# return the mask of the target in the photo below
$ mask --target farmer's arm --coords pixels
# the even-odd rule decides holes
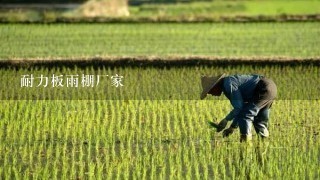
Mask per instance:
[[[230,78],[229,78],[224,81],[224,92],[227,97],[230,101],[230,102],[234,109],[224,118],[229,121],[233,120],[231,127],[237,127],[239,123],[234,120],[241,110],[243,106],[243,99],[240,91],[238,88],[238,84]]]
[[[225,118],[225,119],[229,121],[233,120],[232,125],[231,123],[231,127],[237,128],[236,127],[238,126],[238,122],[236,122],[235,118],[239,113],[241,110],[243,106],[243,102],[241,94],[239,91],[239,90],[236,91],[231,93],[230,100],[231,105],[232,103],[233,109]]]

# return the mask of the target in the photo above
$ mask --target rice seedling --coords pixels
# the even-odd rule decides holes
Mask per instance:
[[[43,69],[1,69],[2,83],[1,87],[0,122],[0,177],[4,179],[20,178],[58,179],[95,178],[108,179],[165,179],[169,178],[180,179],[184,178],[197,179],[236,179],[258,178],[275,179],[283,177],[290,179],[319,179],[319,150],[320,144],[318,140],[320,131],[319,92],[318,77],[319,67],[310,65],[284,66],[206,66],[163,69],[148,67],[143,69],[131,68],[111,68],[103,67],[96,69],[89,67],[82,69]],[[199,100],[200,85],[199,78],[201,74],[211,74],[220,72],[235,73],[251,72],[263,74],[274,79],[278,86],[279,96],[272,108],[270,123],[271,137],[267,144],[260,144],[255,137],[252,146],[244,147],[239,142],[239,133],[236,133],[226,140],[207,125],[207,120],[223,118],[232,108],[225,98],[209,98],[203,101]],[[65,87],[59,88],[42,88],[43,94],[37,92],[39,87],[26,88],[20,87],[21,74],[38,74],[49,75],[55,73],[64,75],[81,73],[83,72],[90,74],[118,74],[124,76],[124,91],[105,82],[98,87],[85,90]],[[180,93],[185,89],[189,89],[190,94]]]
[[[0,25],[0,59],[29,58],[53,59],[60,58],[66,60],[71,58],[78,59],[92,57],[125,56],[159,56],[163,57],[170,56],[188,56],[193,55],[227,57],[280,57],[278,56],[304,58],[319,57],[318,45],[320,41],[319,35],[320,27],[320,23],[313,23],[201,23],[180,24],[178,23],[166,24],[154,24],[150,23],[132,24],[70,24],[42,25],[4,24]]]

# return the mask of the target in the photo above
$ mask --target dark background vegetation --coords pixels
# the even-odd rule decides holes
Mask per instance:
[[[88,0],[0,0],[0,3],[82,3]],[[150,3],[169,3],[186,2],[203,1],[213,1],[211,0],[129,0],[129,4],[133,5],[137,4]]]

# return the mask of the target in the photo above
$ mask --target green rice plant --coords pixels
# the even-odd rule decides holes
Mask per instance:
[[[260,66],[254,65],[234,66],[212,66],[182,67],[163,69],[148,67],[139,69],[130,67],[122,68],[105,68],[95,69],[91,67],[80,69],[65,68],[60,70],[41,68],[35,69],[1,70],[2,84],[11,84],[0,91],[18,98],[10,100],[2,98],[0,105],[0,178],[47,179],[74,179],[78,178],[95,179],[171,179],[221,179],[250,178],[277,179],[284,177],[290,179],[319,178],[319,150],[320,144],[318,140],[320,130],[319,123],[320,118],[318,94],[319,87],[317,82],[319,67],[310,65],[282,66]],[[199,78],[201,74],[213,74],[225,71],[229,74],[246,72],[263,74],[274,79],[278,86],[279,96],[271,108],[270,125],[271,138],[264,144],[259,141],[255,132],[251,147],[239,143],[239,131],[227,139],[206,125],[208,120],[220,120],[232,109],[227,99],[210,97],[203,101],[199,100],[200,85]],[[126,91],[121,92],[124,97],[134,97],[130,99],[107,99],[117,94],[107,83],[101,87],[85,91],[64,88],[58,89],[44,89],[45,94],[55,98],[44,100],[34,92],[37,88],[24,89],[11,82],[20,82],[20,74],[32,73],[36,74],[47,73],[75,74],[79,72],[109,74],[121,73],[126,79]],[[80,98],[87,93],[100,98]],[[71,99],[62,99],[67,92]],[[182,78],[170,78],[173,77],[188,77],[188,81]],[[170,92],[173,99],[167,98]],[[186,97],[184,92],[191,92]],[[153,90],[148,87],[158,87]],[[158,77],[155,84],[154,77]],[[163,86],[154,86],[159,83]],[[168,79],[174,81],[169,83]]]
[[[6,24],[0,25],[0,33],[2,38],[0,38],[0,59],[4,60],[37,58],[42,59],[82,59],[95,57],[126,56],[157,56],[161,57],[174,56],[198,56],[229,57],[265,57],[312,58],[319,57],[319,52],[317,46],[319,43],[319,23],[316,22],[312,23],[308,22],[304,23],[200,23],[180,24],[176,23],[166,24],[90,24],[70,24],[42,25]],[[85,96],[91,94],[82,94]]]

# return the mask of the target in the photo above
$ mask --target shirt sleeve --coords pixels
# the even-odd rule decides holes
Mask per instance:
[[[232,106],[233,106],[233,110],[224,118],[229,121],[230,121],[234,119],[239,113],[241,110],[243,106],[243,99],[240,91],[237,84],[231,80],[229,80],[224,82],[224,87],[227,94],[228,92],[228,97]],[[236,123],[235,121],[233,124]]]

